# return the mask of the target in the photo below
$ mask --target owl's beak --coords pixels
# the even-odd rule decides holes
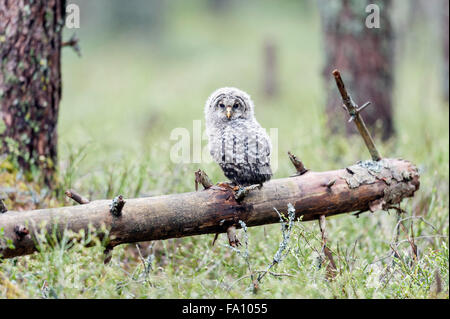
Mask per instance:
[[[231,108],[229,105],[226,109],[226,115],[229,120],[231,117]]]

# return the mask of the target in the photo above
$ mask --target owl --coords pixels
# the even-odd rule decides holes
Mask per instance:
[[[228,179],[238,186],[244,187],[257,184],[261,185],[270,179],[272,175],[270,164],[271,143],[266,131],[262,128],[255,118],[254,113],[254,104],[248,94],[236,88],[230,87],[225,87],[214,91],[208,99],[205,106],[206,130],[209,142],[209,150],[212,157],[220,166]]]

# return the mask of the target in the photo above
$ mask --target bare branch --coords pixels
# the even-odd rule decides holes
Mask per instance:
[[[335,70],[332,72],[335,78],[336,84],[342,97],[345,106],[349,114],[354,120],[358,130],[362,137],[374,161],[378,161],[382,158],[376,147],[372,138],[360,114],[360,112],[371,103],[366,103],[359,108],[351,98],[346,89],[344,83],[338,70]]]
[[[334,278],[336,274],[336,265],[331,251],[327,246],[328,235],[326,229],[326,217],[325,215],[321,215],[319,221],[319,225],[322,237],[322,252],[328,260],[329,262],[327,265],[327,278],[330,279]]]
[[[65,191],[65,195],[73,200],[79,204],[88,204],[90,201],[86,198],[81,195],[72,189]]]
[[[273,259],[271,263],[267,267],[265,271],[261,272],[257,279],[258,282],[260,282],[266,274],[270,272],[270,269],[281,262],[287,254],[288,254],[289,250],[287,250],[295,218],[295,209],[291,203],[288,203],[288,212],[287,223],[281,214],[274,208],[280,218],[281,228],[283,238],[276,253],[275,254]]]
[[[197,192],[198,188],[198,184],[200,183],[205,188],[203,189],[207,189],[213,186],[213,185],[210,179],[207,174],[203,171],[199,169],[199,170],[195,172],[195,189]]]
[[[296,175],[302,175],[307,172],[308,172],[308,169],[306,169],[302,161],[301,161],[293,154],[289,151],[288,150],[288,155],[290,160],[296,169],[297,172]]]
[[[4,259],[33,253],[37,249],[35,239],[42,230],[50,234],[56,228],[62,235],[67,229],[76,233],[83,229],[87,230],[89,225],[99,230],[99,236],[113,246],[126,243],[132,243],[205,234],[213,234],[226,232],[228,226],[234,225],[239,228],[239,220],[244,221],[247,227],[257,226],[279,222],[279,216],[274,212],[274,208],[280,211],[285,209],[288,203],[295,203],[295,217],[307,221],[317,219],[322,215],[329,216],[363,210],[367,210],[371,202],[390,194],[395,187],[395,202],[414,195],[414,191],[419,188],[419,176],[414,165],[404,160],[384,159],[385,167],[398,179],[392,179],[388,185],[381,176],[372,176],[365,166],[360,166],[351,174],[344,169],[324,172],[312,172],[291,178],[275,179],[265,183],[263,187],[238,202],[232,189],[212,187],[204,191],[130,199],[126,201],[126,218],[118,218],[123,212],[125,201],[118,196],[113,200],[96,200],[82,205],[17,212],[9,211],[0,215],[0,224],[4,230],[4,236],[13,240],[14,249],[0,245],[0,252]],[[27,225],[29,233],[24,239],[19,241],[14,231],[15,225]],[[323,185],[335,179],[332,192]],[[102,226],[109,232],[104,232]]]
[[[80,58],[81,56],[81,49],[79,45],[79,40],[76,34],[74,33],[68,41],[64,42],[61,43],[61,46],[64,47],[72,47],[72,48]]]

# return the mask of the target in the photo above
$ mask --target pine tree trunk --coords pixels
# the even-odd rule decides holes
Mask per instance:
[[[393,31],[390,19],[391,0],[336,0],[334,1],[320,1],[319,5],[324,35],[324,46],[326,57],[325,67],[323,75],[327,84],[327,111],[330,127],[334,132],[342,122],[335,117],[345,117],[345,112],[341,109],[342,102],[338,93],[335,88],[335,84],[331,74],[333,69],[339,69],[345,75],[344,80],[349,90],[353,93],[352,98],[359,106],[369,100],[373,104],[362,112],[366,123],[373,135],[380,135],[384,139],[389,138],[394,132],[392,114],[393,58],[394,54]],[[365,8],[370,4],[376,4],[380,9],[380,28],[367,28],[365,23],[368,15]],[[347,128],[347,133],[352,133],[356,131],[353,123],[348,123]]]
[[[61,73],[60,64],[61,34],[64,23],[65,7],[65,0],[0,0],[0,54],[2,62],[0,66],[0,124],[1,154],[8,154],[23,169],[28,172],[37,171],[48,186],[52,182],[57,162],[57,124],[59,103],[61,98]]]

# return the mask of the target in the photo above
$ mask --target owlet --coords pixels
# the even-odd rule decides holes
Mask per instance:
[[[225,87],[217,90],[209,97],[205,105],[206,129],[209,141],[209,149],[212,157],[221,167],[226,177],[236,184],[243,187],[257,184],[261,185],[270,179],[272,175],[270,164],[271,143],[267,134],[254,117],[254,105],[248,94],[236,88],[229,87]]]

